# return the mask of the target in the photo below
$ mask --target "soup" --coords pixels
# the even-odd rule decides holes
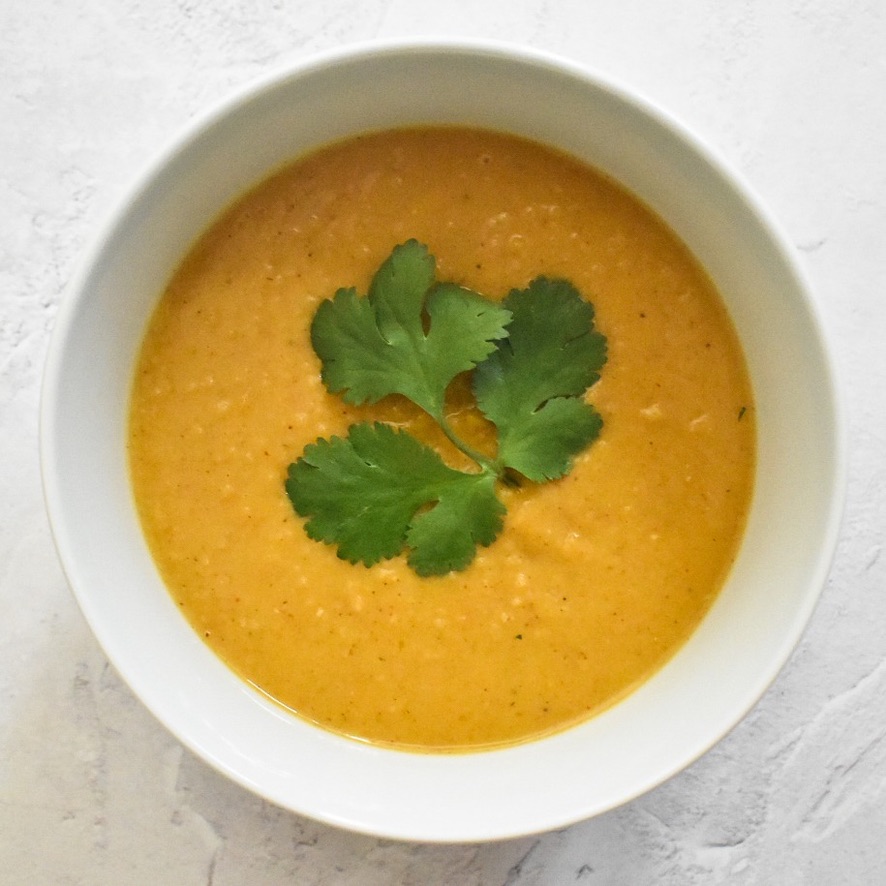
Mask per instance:
[[[240,200],[193,246],[164,293],[146,333],[133,386],[129,447],[135,497],[149,546],[170,593],[196,631],[233,672],[296,715],[352,738],[411,750],[452,751],[502,746],[562,730],[612,705],[664,665],[698,625],[725,580],[740,543],[753,486],[755,432],[752,393],[739,343],[719,295],[687,249],[661,220],[615,182],[554,150],[512,136],[462,128],[419,128],[374,133],[327,147],[280,171]],[[598,327],[608,338],[608,361],[587,396],[603,416],[603,431],[561,481],[501,488],[507,510],[501,535],[463,571],[422,579],[399,556],[368,568],[338,559],[335,548],[309,539],[284,490],[288,467],[317,437],[345,436],[351,423],[365,420],[390,422],[431,443],[454,468],[467,466],[426,415],[404,398],[390,397],[372,406],[350,406],[324,388],[308,331],[317,306],[342,286],[365,292],[373,274],[395,245],[414,237],[427,245],[437,260],[437,275],[498,299],[540,275],[569,279],[595,306]],[[484,447],[491,432],[459,380],[448,397],[449,420],[462,436]]]

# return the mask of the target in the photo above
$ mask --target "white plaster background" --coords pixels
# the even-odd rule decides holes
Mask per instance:
[[[161,886],[449,884],[626,886],[698,884],[856,886],[886,883],[886,562],[882,551],[886,521],[886,355],[886,8],[881,0],[508,0],[234,0],[212,3],[195,0],[6,0],[0,8],[0,883],[10,886]],[[352,41],[409,34],[496,37],[552,50],[615,76],[677,114],[739,169],[778,216],[814,280],[845,386],[851,456],[847,511],[834,567],[810,627],[783,674],[744,723],[688,771],[624,808],[555,834],[488,845],[429,846],[382,841],[341,832],[274,808],[223,779],[180,747],[149,715],[109,667],[75,606],[55,556],[41,498],[37,445],[37,404],[48,334],[67,280],[95,229],[138,171],[187,119],[233,88],[279,63]]]

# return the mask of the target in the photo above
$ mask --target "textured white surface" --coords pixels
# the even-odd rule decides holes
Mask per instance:
[[[886,359],[880,341],[886,332],[883,244],[886,239],[886,10],[878,0],[689,0],[680,4],[531,0],[435,3],[399,0],[238,0],[216,4],[170,0],[61,3],[36,0],[0,8],[0,480],[0,884],[231,886],[235,884],[607,884],[835,886],[886,883],[886,558],[882,553],[886,522]],[[851,438],[848,506],[834,568],[810,627],[783,674],[744,723],[691,769],[623,809],[552,835],[476,847],[398,844],[343,833],[280,811],[227,782],[178,746],[111,672],[75,606],[55,558],[40,494],[36,415],[43,358],[56,306],[85,245],[133,176],[191,115],[270,66],[351,41],[410,34],[496,37],[548,49],[604,71],[672,110],[733,163],[779,218],[813,278],[844,382]]]

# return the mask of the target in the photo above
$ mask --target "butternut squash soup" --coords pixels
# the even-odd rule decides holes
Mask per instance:
[[[470,750],[524,741],[575,725],[614,703],[659,669],[686,640],[712,604],[738,550],[753,487],[755,439],[753,400],[743,356],[725,308],[704,271],[665,224],[629,193],[597,171],[535,143],[491,132],[456,128],[423,128],[369,134],[318,151],[281,171],[244,197],[200,239],[171,280],[147,331],[134,382],[129,445],[135,497],[150,549],[174,599],[201,638],[242,678],[292,712],[333,731],[365,741],[416,750]],[[608,360],[585,397],[602,416],[602,431],[561,480],[498,484],[505,511],[501,533],[464,570],[420,578],[399,555],[369,567],[340,560],[334,546],[310,539],[284,488],[289,467],[316,438],[345,437],[354,422],[386,422],[427,442],[452,468],[471,470],[470,462],[417,406],[399,395],[355,407],[325,388],[309,331],[318,306],[343,286],[364,292],[393,247],[413,238],[426,245],[437,261],[437,276],[498,300],[540,276],[569,280],[595,307],[597,328],[608,340]],[[457,434],[485,453],[495,451],[495,431],[477,409],[468,383],[459,376],[447,397],[446,418]]]

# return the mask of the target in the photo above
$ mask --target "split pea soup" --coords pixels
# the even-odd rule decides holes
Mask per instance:
[[[420,128],[372,133],[323,148],[283,169],[239,200],[198,241],[169,282],[146,332],[133,384],[129,436],[132,485],[148,545],[170,593],[196,632],[236,674],[297,716],[356,739],[416,751],[465,751],[523,742],[565,729],[611,706],[661,668],[686,641],[712,604],[738,551],[752,493],[755,458],[754,404],[742,351],[723,303],[703,269],[666,224],[627,191],[599,172],[547,147],[509,135],[463,128]],[[350,405],[324,387],[309,331],[318,305],[344,286],[365,294],[374,273],[395,246],[412,239],[425,244],[436,259],[436,276],[498,300],[540,276],[568,280],[595,306],[597,327],[608,339],[608,359],[586,396],[603,418],[602,432],[561,480],[499,484],[505,511],[501,533],[463,570],[423,579],[399,555],[369,567],[339,559],[335,547],[310,539],[284,488],[289,466],[318,438],[344,437],[355,422],[384,422],[415,435],[457,470],[471,465],[421,409],[397,394],[374,404]],[[459,377],[449,391],[446,417],[453,430],[481,451],[495,452],[495,431],[477,410],[467,381]]]

